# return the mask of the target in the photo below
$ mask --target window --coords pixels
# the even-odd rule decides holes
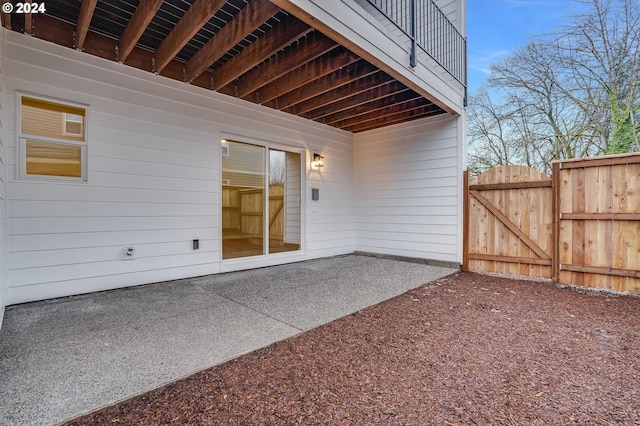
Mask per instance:
[[[66,135],[83,136],[83,128],[84,116],[76,114],[64,113],[64,134]]]
[[[19,135],[19,176],[25,178],[68,179],[86,181],[86,111],[86,106],[77,105],[24,95],[19,95],[19,114],[20,118]]]

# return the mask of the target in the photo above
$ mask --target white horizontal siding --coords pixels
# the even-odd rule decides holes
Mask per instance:
[[[434,2],[452,24],[458,28],[460,32],[464,34],[464,32],[460,31],[459,22],[459,13],[462,7],[462,0],[434,0]]]
[[[38,300],[59,297],[64,294],[70,295],[107,290],[115,288],[181,279],[187,277],[211,274],[209,265],[164,266],[156,263],[152,269],[144,269],[134,272],[118,273],[88,278],[84,278],[72,280],[68,279],[61,281],[48,281],[28,286],[8,286],[8,304],[21,303],[16,301]]]
[[[42,284],[42,271],[47,273],[47,282],[61,282],[86,278],[93,278],[111,275],[115,273],[123,274],[155,269],[159,267],[158,261],[162,261],[161,268],[167,268],[204,265],[209,262],[210,254],[206,252],[199,252],[195,254],[188,253],[161,256],[143,257],[136,248],[136,261],[124,261],[120,259],[95,262],[83,262],[84,267],[80,268],[75,264],[68,264],[40,267],[32,267],[21,269],[12,268],[9,272],[9,279],[13,287],[18,287]]]
[[[213,212],[216,204],[204,198],[202,203],[189,205],[166,203],[122,202],[58,201],[38,200],[11,200],[8,206],[8,214],[10,218],[19,217],[85,217],[92,216],[98,218],[106,216],[141,216],[145,217],[160,216],[174,216],[179,215],[183,217],[207,215]]]
[[[95,247],[88,245],[82,248],[75,245],[71,248],[45,248],[41,250],[15,251],[9,254],[9,262],[14,270],[49,266],[74,265],[81,263],[122,260],[121,248],[129,246],[125,243],[105,245]],[[150,241],[141,244],[136,244],[136,258],[183,255],[190,248],[191,240],[174,242]],[[213,238],[206,240],[200,238],[200,248],[199,252],[219,253],[218,238]],[[132,242],[127,239],[123,241]]]
[[[9,193],[12,200],[31,200],[77,202],[106,202],[192,204],[200,204],[208,194],[211,199],[208,204],[213,203],[216,195],[219,191],[214,191],[209,182],[208,191],[178,190],[174,189],[144,188],[112,187],[89,185],[66,185],[62,183],[45,185],[34,181],[32,182],[10,182],[9,187]]]
[[[13,32],[6,32],[6,83],[8,103],[2,112],[2,122],[8,123],[8,231],[2,235],[8,242],[8,282],[8,304],[220,272],[225,269],[220,250],[220,139],[223,135],[235,140],[263,141],[319,153],[326,158],[326,166],[321,172],[307,171],[303,198],[303,251],[282,254],[236,263],[244,268],[353,252],[355,248],[353,185],[353,136],[346,132],[131,68]],[[54,182],[16,179],[17,150],[15,94],[17,90],[88,104],[88,183]],[[135,259],[122,261],[122,248],[132,246],[136,249]],[[311,205],[311,187],[321,188],[321,200]],[[191,239],[200,239],[200,250],[192,250]]]
[[[190,216],[188,221],[183,220],[184,216],[155,216],[151,217],[113,216],[102,216],[98,222],[91,217],[53,217],[49,216],[40,218],[25,217],[9,218],[8,223],[8,235],[25,235],[50,233],[53,229],[57,233],[107,232],[122,231],[139,231],[143,230],[156,231],[168,229],[199,229],[208,227],[210,223],[210,215]]]
[[[374,131],[357,134],[355,138],[355,183],[358,251],[362,251],[454,262],[459,262],[459,233],[461,214],[459,177],[461,164],[459,153],[460,118],[442,115]]]
[[[154,230],[118,231],[102,231],[63,233],[9,235],[9,240],[12,253],[16,252],[54,250],[76,248],[87,248],[99,246],[111,246],[119,247],[127,245],[136,245],[188,241],[194,238],[210,239],[219,238],[219,232],[211,227],[208,228],[182,229]],[[115,249],[114,255],[119,258],[121,252]],[[137,251],[137,256],[141,255],[141,251]]]

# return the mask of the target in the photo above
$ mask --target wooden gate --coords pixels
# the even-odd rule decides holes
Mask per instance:
[[[463,266],[464,270],[471,270],[549,278],[552,272],[552,256],[553,250],[552,179],[533,169],[522,166],[510,165],[492,169],[480,175],[470,183],[466,174],[465,181],[468,187],[465,191],[465,244]]]
[[[473,182],[465,175],[465,205],[463,269],[546,278],[551,278],[557,283],[640,294],[640,154],[622,155],[557,161],[553,163],[553,177],[549,178],[533,169],[520,166],[505,166],[492,169],[480,175]]]

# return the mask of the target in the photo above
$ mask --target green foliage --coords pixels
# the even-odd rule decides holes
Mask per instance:
[[[611,123],[612,127],[610,140],[605,152],[607,154],[619,154],[632,152],[638,150],[638,140],[640,132],[640,126],[634,124],[634,114],[637,118],[640,112],[640,103],[631,110],[625,106],[620,106],[614,94],[609,94],[610,101]]]

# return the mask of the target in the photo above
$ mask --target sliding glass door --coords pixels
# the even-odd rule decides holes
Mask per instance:
[[[300,250],[301,244],[301,153],[240,142],[224,140],[222,146],[222,259],[229,259]]]

